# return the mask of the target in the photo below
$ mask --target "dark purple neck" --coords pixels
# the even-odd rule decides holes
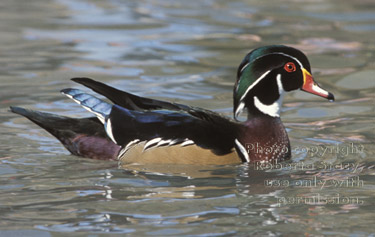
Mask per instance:
[[[247,151],[249,155],[250,162],[268,161],[271,162],[280,161],[290,159],[291,155],[289,138],[287,133],[279,117],[273,117],[266,115],[261,114],[254,117],[250,118],[246,121],[242,123],[241,131],[238,137],[239,142],[244,146]]]

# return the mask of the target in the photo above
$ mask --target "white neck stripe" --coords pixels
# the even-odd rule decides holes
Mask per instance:
[[[240,102],[244,99],[249,91],[262,80],[265,76],[269,74],[271,70],[269,70],[263,74],[251,85],[250,85],[240,99]]]

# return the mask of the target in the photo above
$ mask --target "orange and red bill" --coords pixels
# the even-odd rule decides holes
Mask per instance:
[[[327,99],[331,101],[334,101],[334,95],[331,93],[321,88],[314,80],[312,76],[306,69],[302,69],[303,73],[304,82],[302,88],[300,89],[309,93],[317,95]]]

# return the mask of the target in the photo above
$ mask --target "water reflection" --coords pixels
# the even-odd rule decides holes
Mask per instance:
[[[201,1],[194,4],[184,1],[147,1],[36,0],[27,2],[1,1],[0,74],[0,118],[2,133],[0,144],[0,202],[1,218],[0,227],[5,235],[50,235],[57,232],[80,232],[86,234],[109,233],[128,233],[138,235],[297,235],[367,235],[373,231],[374,214],[368,211],[375,205],[373,196],[375,147],[373,143],[374,39],[374,15],[371,1],[303,1],[240,1]],[[237,166],[213,167],[179,166],[121,167],[115,162],[96,161],[70,156],[57,141],[29,122],[7,112],[10,104],[77,117],[87,115],[82,109],[68,102],[58,93],[60,89],[73,86],[68,78],[79,76],[92,77],[136,94],[199,106],[220,111],[230,116],[232,108],[232,92],[236,68],[243,56],[251,49],[261,45],[281,43],[292,45],[306,52],[311,60],[314,76],[338,97],[335,103],[326,103],[314,97],[297,92],[286,96],[282,118],[290,136],[292,147],[325,147],[338,144],[345,145],[352,143],[364,145],[364,152],[359,154],[338,154],[312,155],[306,150],[293,150],[293,159],[290,164],[303,162],[315,168],[308,170],[258,170],[246,164]],[[332,197],[360,197],[364,204],[347,203],[326,205],[321,203],[295,203],[314,194]],[[356,177],[364,182],[362,187],[307,186],[309,181],[341,182]],[[359,172],[337,168],[328,170],[316,166],[322,162],[330,164],[357,163]],[[297,180],[306,180],[305,187],[297,186]],[[336,224],[332,227],[330,223],[334,217]]]

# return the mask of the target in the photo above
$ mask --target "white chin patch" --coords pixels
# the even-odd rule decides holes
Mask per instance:
[[[268,115],[272,117],[280,117],[280,112],[284,95],[284,90],[281,79],[281,74],[278,74],[276,78],[277,85],[278,89],[279,97],[276,101],[269,105],[267,105],[261,102],[257,96],[254,96],[254,104],[257,109],[263,113]],[[241,96],[240,102],[236,109],[235,114],[235,118],[237,119],[240,115],[244,109],[245,105],[244,101],[243,101],[249,91],[262,79],[271,71],[267,71],[267,72],[263,74],[259,79],[248,88],[242,97]]]
[[[282,101],[281,97],[276,101],[270,105],[266,105],[261,102],[255,95],[254,98],[254,105],[263,113],[268,115],[272,117],[279,117],[280,115],[281,99]]]
[[[266,105],[261,102],[256,95],[255,97],[254,95],[254,104],[256,107],[258,109],[263,113],[268,115],[272,117],[280,117],[280,112],[284,95],[284,91],[283,86],[281,80],[281,76],[279,73],[277,76],[276,82],[277,81],[279,95],[279,99],[277,100],[273,103],[269,105]]]

